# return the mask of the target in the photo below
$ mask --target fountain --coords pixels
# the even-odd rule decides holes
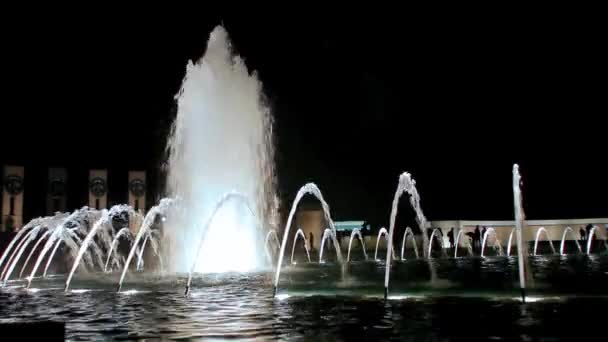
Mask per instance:
[[[319,264],[322,264],[326,262],[324,261],[323,260],[323,253],[325,245],[325,240],[327,240],[330,236],[333,237],[331,229],[327,228],[323,231],[323,237],[321,240],[321,249],[319,252]],[[331,240],[335,243],[338,239],[333,239]],[[334,250],[338,250],[335,244],[334,245]]]
[[[122,283],[127,272],[131,261],[138,247],[139,242],[143,236],[149,233],[149,231],[154,223],[157,215],[163,216],[175,204],[175,200],[166,198],[161,200],[159,204],[151,208],[145,216],[142,224],[139,229],[131,249],[125,262],[123,265],[123,270],[119,282],[118,287],[118,291],[121,291]],[[141,252],[143,255],[143,248]]]
[[[255,214],[249,205],[248,199],[243,195],[239,193],[235,192],[231,192],[224,195],[221,200],[217,203],[215,207],[203,228],[202,232],[202,236],[200,240],[198,250],[191,268],[189,273],[188,280],[186,288],[186,295],[188,294],[193,274],[200,259],[200,254],[203,250],[204,244],[207,240],[206,239],[206,235],[210,232],[213,221],[218,213],[229,200],[236,199],[241,201],[247,208],[252,216],[255,217]],[[236,267],[242,265],[242,263],[232,264]],[[258,224],[258,229],[262,229]],[[208,263],[209,259],[204,260]],[[235,270],[236,269],[228,268],[231,270]],[[239,271],[245,271],[244,269]]]
[[[276,230],[272,229],[267,233],[264,244],[264,246],[266,254],[270,263],[272,263],[272,259],[273,255],[271,254],[276,254],[276,249],[277,251],[280,247],[280,243]],[[273,252],[271,252],[268,248],[269,243],[273,243],[271,247]]]
[[[0,274],[0,282],[4,284],[6,283],[5,276],[8,270],[10,277],[10,273],[26,247],[35,239],[41,230],[46,227],[38,225],[32,229],[28,231],[28,232],[19,243],[9,258],[6,266]]]
[[[70,249],[70,253],[73,259],[75,259],[80,248],[82,244],[82,240],[78,234],[73,230],[64,228],[60,233],[60,236],[53,249],[48,259],[43,272],[43,278],[46,277],[49,268],[59,247],[60,247],[62,242],[66,244]],[[85,262],[89,265],[90,269],[94,267],[92,259],[91,253],[85,253]],[[99,264],[103,267],[100,255],[97,255],[97,260]]]
[[[101,258],[103,253],[101,247],[93,240],[97,236],[101,237],[101,241],[104,245],[105,250],[108,251],[108,256],[110,255],[113,243],[111,236],[113,235],[114,229],[113,231],[112,219],[116,216],[123,212],[127,212],[130,218],[134,218],[135,214],[132,208],[126,205],[118,205],[113,207],[109,210],[103,210],[101,216],[89,231],[81,245],[65,284],[65,290],[67,293],[72,278],[78,266],[86,251],[90,248]],[[101,267],[104,271],[107,264],[101,260]]]
[[[339,263],[342,264],[343,262],[339,244],[336,238],[336,232],[333,221],[331,218],[329,207],[327,203],[326,203],[320,190],[314,183],[308,183],[299,189],[292,205],[284,231],[279,257],[277,264],[274,282],[274,295],[276,295],[279,281],[281,268],[286,245],[293,218],[295,214],[298,205],[303,196],[307,194],[310,194],[316,197],[321,203],[325,220],[328,224],[332,232],[331,236],[338,258]]]
[[[412,231],[410,227],[406,227],[406,229],[404,233],[402,241],[401,254],[401,260],[405,260],[404,255],[407,239],[408,236],[410,236],[413,245],[416,258],[418,258],[419,257],[418,252],[415,236]]]
[[[37,218],[32,220],[25,225],[19,230],[15,236],[10,242],[8,246],[5,249],[0,259],[0,268],[1,268],[6,258],[9,254],[17,242],[21,243],[24,236],[29,233],[30,230],[35,227],[40,225],[45,218]]]
[[[389,247],[388,238],[388,232],[385,227],[382,227],[379,231],[376,241],[375,252],[374,256],[374,260],[379,261],[378,256],[377,258],[379,243],[381,238],[384,236],[387,241],[387,248]],[[395,260],[396,258],[394,248],[392,250],[392,256]]]
[[[0,277],[0,281],[4,284],[6,284],[11,275],[13,270],[20,258],[22,254],[25,250],[29,244],[35,240],[39,233],[43,232],[46,227],[44,226],[37,226],[29,231],[27,235],[23,239],[17,247],[17,248],[9,260],[7,266],[1,274]]]
[[[504,253],[503,252],[502,246],[500,242],[497,237],[497,235],[495,229],[490,227],[491,228],[488,228],[484,234],[482,242],[481,253],[481,257],[484,257],[484,252],[487,240],[488,237],[490,233],[494,233],[494,243],[493,245],[495,249],[498,249],[498,253],[501,257]]]
[[[410,236],[412,240],[412,245],[414,245],[414,254],[416,254],[416,260],[419,256],[418,255],[418,247],[416,244],[416,238],[414,235],[414,233],[410,227],[406,227],[405,229],[405,233],[403,233],[403,240],[401,240],[401,260],[405,260],[405,245],[407,241],[407,237]]]
[[[591,251],[592,244],[593,238],[596,234],[596,232],[598,229],[598,227],[594,225],[590,231],[588,237],[586,253],[588,255],[590,255]],[[608,245],[607,247],[606,242],[604,239],[604,244],[606,249],[608,249]]]
[[[218,26],[211,32],[204,55],[196,62],[189,62],[179,91],[175,97],[177,101],[177,113],[167,145],[169,155],[168,164],[167,187],[169,197],[178,198],[185,215],[173,215],[164,222],[163,251],[169,272],[202,272],[253,271],[267,266],[262,244],[265,231],[258,229],[258,225],[270,229],[276,213],[276,201],[272,117],[262,92],[262,86],[255,73],[250,73],[242,59],[233,53],[230,39],[223,27]],[[238,192],[248,199],[254,215],[250,214],[248,209],[227,203],[211,221],[217,202],[225,193]],[[205,234],[205,241],[191,238]]]
[[[86,230],[84,227],[85,223],[82,217],[89,217],[89,215],[92,210],[86,207],[84,207],[75,211],[67,217],[61,216],[57,218],[59,222],[48,237],[39,255],[28,279],[27,289],[29,288],[34,277],[43,259],[53,246],[53,249],[49,257],[42,276],[45,277],[49,267],[58,248],[63,241],[73,253],[79,249],[80,238],[76,235],[76,231],[82,230]],[[74,227],[68,228],[68,224],[74,225]],[[84,259],[92,263],[92,261],[88,258]],[[72,254],[75,259],[76,255]]]
[[[115,250],[121,237],[125,237],[129,242],[132,242],[133,236],[129,228],[125,227],[118,231],[113,240],[111,244],[110,249],[108,253],[104,268],[104,273],[108,272],[107,270],[110,259],[113,258],[113,265],[117,265],[118,261],[117,254]],[[143,250],[142,253],[143,255]]]
[[[458,256],[458,252],[460,237],[465,233],[464,230],[460,229],[455,241],[455,243],[454,250],[455,248],[454,254],[454,258],[457,258]],[[473,256],[474,255],[470,240],[468,239],[466,239],[467,243],[467,248],[469,256]]]
[[[368,258],[365,246],[364,238],[363,240],[360,230],[360,229],[356,228],[352,230],[349,241],[349,244],[347,256],[347,262],[349,262],[350,261],[350,257],[353,238],[356,236],[359,239],[361,247],[363,251],[364,259],[367,260]]]
[[[6,257],[14,245],[16,244],[15,248],[8,259],[6,264],[0,275],[0,284],[4,278],[6,282],[27,246],[37,238],[40,233],[44,232],[39,239],[40,241],[44,237],[48,236],[47,231],[55,227],[59,222],[67,217],[67,214],[60,213],[52,216],[34,219],[24,226],[13,239],[5,251],[2,261]],[[39,245],[38,241],[34,246],[33,250]],[[28,260],[31,256],[31,252],[28,258]]]
[[[550,238],[549,237],[548,233],[544,227],[540,227],[537,231],[534,246],[533,255],[536,256],[537,254],[537,250],[539,239],[541,233],[544,232],[547,239],[547,241],[548,241],[552,251],[552,255],[556,253],[555,248]]]
[[[310,307],[308,300],[289,301],[286,294],[277,294],[287,246],[292,241],[291,264],[300,238],[310,264],[309,240],[293,220],[303,196],[312,195],[322,204],[324,230],[319,249],[319,263],[324,263],[325,243],[330,240],[342,271],[346,269],[329,206],[315,183],[307,183],[296,193],[280,240],[276,221],[278,204],[275,187],[272,120],[256,75],[249,72],[240,58],[233,55],[226,32],[217,27],[210,36],[205,55],[198,61],[188,65],[181,89],[177,95],[178,109],[168,146],[168,198],[162,199],[142,217],[126,205],[100,210],[84,208],[68,213],[34,219],[26,224],[9,243],[0,257],[0,282],[3,286],[0,304],[9,322],[38,315],[45,319],[74,320],[66,326],[90,334],[94,331],[110,331],[128,338],[156,338],[155,334],[176,333],[180,338],[197,337],[201,329],[206,334],[228,333],[234,338],[265,338],[268,331],[323,325],[328,322],[344,322],[360,331],[388,332],[394,339],[407,324],[397,322],[415,308],[415,317],[439,315],[433,331],[436,336],[461,325],[450,321],[459,316],[458,303],[476,295],[492,299],[473,302],[481,317],[492,316],[492,322],[515,321],[529,322],[536,317],[523,313],[513,318],[513,312],[524,312],[528,306],[513,305],[510,285],[514,258],[494,263],[476,259],[439,261],[440,267],[458,267],[458,272],[442,272],[442,277],[462,280],[466,287],[463,299],[438,300],[422,298],[401,303],[380,305],[369,298],[379,294],[369,288],[375,285],[364,276],[377,273],[378,263],[352,264],[353,277],[337,279],[331,266],[288,267],[289,279],[299,286],[318,286],[310,296],[330,294]],[[431,257],[436,239],[440,241],[442,255],[447,256],[442,230],[430,229],[422,210],[416,183],[409,173],[402,173],[393,197],[389,225],[378,232],[374,254],[377,261],[380,239],[385,238],[384,297],[389,295],[391,262],[397,260],[395,228],[401,196],[407,194],[420,230],[407,227],[403,233],[400,259],[405,260],[405,249],[413,247],[416,258],[426,259],[432,277],[428,289],[422,280],[428,273],[415,274],[419,263],[413,263],[407,281],[422,287],[393,293],[402,298],[444,295],[436,282],[436,274]],[[526,262],[529,246],[522,237],[525,224],[519,168],[513,165],[513,185],[515,227],[508,237],[507,256],[516,238],[519,285],[524,302],[532,270]],[[209,276],[201,293],[192,293],[190,301],[175,294],[174,287],[186,281],[186,296],[191,292],[195,275],[230,272],[224,279],[219,275]],[[77,280],[83,271],[96,273],[85,283],[87,287],[99,278],[117,283],[119,294],[109,293],[106,280],[92,287],[69,291],[78,286]],[[48,276],[43,289],[30,288],[34,278],[56,272],[67,255],[69,274]],[[495,229],[490,227],[482,237],[481,257],[488,245],[503,251]],[[366,261],[368,257],[361,229],[354,229],[350,236],[346,261],[350,263],[353,240],[358,238]],[[576,263],[593,262],[602,277],[588,278],[603,282],[605,267],[594,257],[573,258]],[[268,274],[247,273],[259,269],[270,270],[274,263],[273,278],[274,299],[268,296]],[[142,288],[121,291],[128,273],[131,279],[146,280]],[[473,257],[471,241],[461,242],[465,231],[461,228],[456,237],[454,258],[461,243]],[[585,251],[590,255],[594,242],[603,227],[592,226]],[[507,337],[522,336],[538,330],[516,324],[518,331]],[[127,211],[130,225],[115,224],[112,218]],[[568,226],[562,233],[560,254],[564,256],[566,234],[575,235]],[[159,260],[158,267],[150,267],[147,261],[152,252]],[[20,266],[19,279],[26,273],[28,291],[21,288],[23,280],[14,278]],[[536,256],[540,236],[545,229],[541,227],[536,233],[534,252]],[[64,292],[47,285],[65,281]],[[305,338],[315,337],[316,329],[297,329],[307,331]],[[448,296],[460,296],[455,285],[447,292]],[[128,253],[123,253],[121,243],[130,242]],[[134,271],[144,270],[144,259],[146,271],[159,273],[140,275]],[[487,333],[501,330],[487,327],[479,322]],[[401,271],[411,263],[404,263],[392,271]],[[320,270],[318,278],[305,273]],[[548,272],[536,264],[534,272]],[[278,339],[293,336],[282,331]],[[120,268],[120,275],[107,274]],[[428,320],[422,319],[420,324],[428,327]],[[544,279],[561,279],[562,274]],[[495,280],[501,290],[492,289]],[[560,267],[570,259],[561,258]],[[551,309],[559,308],[559,298]],[[38,307],[51,304],[47,311]],[[484,308],[490,301],[491,311]],[[582,248],[574,238],[580,253]],[[542,292],[543,286],[533,289]]]
[[[332,233],[331,229],[327,228],[326,228],[323,233],[320,247],[319,258],[319,263],[324,263],[323,259],[324,247],[326,239],[332,235]]]
[[[516,228],[513,228],[510,233],[507,246],[507,256],[510,256],[512,244],[512,240],[513,236],[516,231]]]
[[[140,249],[136,251],[137,257],[138,255],[138,260],[136,266],[136,271],[143,272],[144,255],[144,251],[147,245],[149,240],[153,251],[155,255],[158,259],[160,264],[161,270],[164,268],[162,255],[160,253],[159,248],[158,235],[157,231],[148,231],[146,234],[143,242]]]
[[[398,209],[399,200],[403,193],[408,193],[410,196],[410,203],[416,214],[416,220],[422,232],[423,242],[423,250],[428,246],[428,242],[426,234],[426,220],[420,206],[420,198],[415,186],[415,182],[411,177],[409,173],[405,172],[400,175],[398,186],[394,195],[390,217],[390,228],[388,236],[388,242],[386,263],[385,270],[385,289],[384,294],[385,300],[388,296],[388,292],[390,276],[390,266],[391,260],[392,242],[394,231],[394,226]],[[436,276],[434,268],[430,260],[428,263],[431,276],[431,282],[434,282]]]
[[[569,226],[567,226],[564,230],[562,236],[561,242],[560,245],[560,255],[564,256],[565,255],[566,255],[564,250],[565,248],[565,239],[568,232],[570,232],[571,236],[575,242],[578,249],[579,253],[583,253],[580,245],[578,241],[574,235],[574,233],[573,229]]]
[[[526,263],[525,259],[524,245],[522,240],[524,219],[524,215],[522,203],[522,198],[520,186],[521,182],[521,177],[519,173],[519,166],[515,163],[513,166],[513,184],[514,204],[515,220],[517,236],[518,262],[518,269],[520,284],[520,288],[522,300],[524,303],[526,296],[525,292],[526,286],[526,269],[525,267]]]
[[[429,239],[428,249],[428,253],[427,258],[431,259],[431,255],[433,243],[433,238],[436,238],[441,248],[442,253],[444,257],[447,257],[446,250],[446,249],[443,242],[443,234],[441,230],[437,228],[433,230],[431,235]]]
[[[305,235],[301,229],[297,229],[296,234],[295,233],[292,246],[291,259],[291,264],[295,264],[294,259],[295,246],[299,237],[301,238],[304,244],[304,247],[307,257],[309,264],[311,261],[308,243],[306,238]]]
[[[47,229],[47,230],[38,240],[34,245],[30,251],[23,265],[19,274],[19,278],[22,278],[24,272],[31,258],[41,243],[44,242],[53,231]]]

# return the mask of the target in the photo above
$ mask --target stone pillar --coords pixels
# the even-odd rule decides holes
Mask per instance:
[[[107,170],[89,170],[89,207],[101,210],[107,208],[107,194],[108,190],[107,183]]]
[[[23,226],[23,202],[24,196],[23,192],[24,188],[24,167],[20,166],[4,166],[2,189],[3,189],[2,204],[2,221],[0,227],[0,231],[17,231]]]
[[[136,211],[145,216],[146,208],[146,192],[147,188],[146,179],[146,171],[129,171],[128,178],[129,183],[128,184],[129,191],[128,200],[129,205]],[[133,220],[129,220],[129,227],[134,236],[138,232],[139,226],[142,222],[140,222]]]
[[[141,213],[145,213],[146,209],[146,171],[129,171],[128,177],[129,181],[128,188],[129,186],[129,204],[135,211],[139,211]]]
[[[67,170],[64,168],[49,168],[48,172],[47,205],[47,210],[46,211],[47,215],[53,215],[57,212],[66,212],[66,203],[67,195],[66,197],[67,185]]]

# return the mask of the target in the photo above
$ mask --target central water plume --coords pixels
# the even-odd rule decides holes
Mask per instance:
[[[418,224],[422,233],[422,247],[423,251],[428,247],[429,241],[426,234],[426,218],[423,213],[420,204],[420,198],[415,185],[416,184],[409,173],[405,172],[399,176],[398,185],[394,195],[390,217],[390,224],[389,228],[387,252],[385,270],[385,289],[384,294],[385,300],[388,296],[388,292],[390,279],[390,271],[392,244],[396,218],[398,210],[398,206],[401,196],[405,193],[409,194],[410,203],[416,214],[416,221]],[[436,280],[436,272],[431,261],[427,260],[430,273],[431,273],[431,284]]]
[[[204,56],[195,63],[189,62],[181,89],[176,96],[178,108],[177,114],[167,148],[169,152],[168,192],[171,197],[179,198],[185,214],[168,217],[164,225],[163,251],[169,270],[179,272],[187,271],[196,259],[198,240],[203,226],[209,219],[216,202],[226,193],[237,191],[249,199],[257,220],[239,206],[226,205],[210,225],[197,267],[196,272],[212,271],[217,272],[234,270],[245,271],[265,265],[264,252],[252,254],[254,241],[264,240],[250,237],[259,234],[255,226],[258,220],[266,230],[273,225],[277,204],[275,189],[272,119],[262,94],[262,87],[255,73],[249,73],[242,59],[232,53],[231,43],[225,30],[218,26],[211,33]],[[222,265],[220,261],[229,258],[240,261],[243,265]],[[215,259],[215,263],[202,261]],[[213,264],[211,271],[205,268]]]

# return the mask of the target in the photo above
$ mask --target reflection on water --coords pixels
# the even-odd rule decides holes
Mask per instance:
[[[279,296],[272,298],[271,274],[205,276],[194,283],[190,298],[183,297],[184,277],[158,277],[141,274],[125,283],[125,292],[115,293],[115,279],[76,278],[71,292],[64,293],[61,285],[66,278],[57,277],[37,282],[37,288],[26,291],[16,283],[0,291],[0,322],[59,320],[67,322],[68,338],[85,340],[111,338],[121,339],[161,337],[167,338],[206,337],[305,339],[355,340],[406,337],[413,339],[444,338],[467,339],[523,339],[534,336],[553,338],[569,336],[572,327],[599,326],[603,317],[599,315],[581,315],[581,312],[602,312],[608,302],[608,262],[606,257],[532,258],[536,289],[529,298],[529,304],[520,303],[516,290],[516,261],[497,257],[436,260],[438,273],[445,282],[442,286],[432,286],[424,281],[428,269],[421,261],[396,262],[390,300],[382,300],[382,264],[363,262],[350,265],[345,279],[341,278],[339,268],[331,264],[302,264],[286,269]]]

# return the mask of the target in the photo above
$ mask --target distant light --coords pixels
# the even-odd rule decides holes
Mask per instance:
[[[296,265],[298,263],[295,261],[291,263],[293,264],[291,265]]]
[[[26,290],[29,292],[34,293],[36,293],[40,291],[40,289],[38,288],[31,288]]]
[[[166,217],[164,216],[162,216],[161,219],[162,222],[165,222],[166,221]]]

